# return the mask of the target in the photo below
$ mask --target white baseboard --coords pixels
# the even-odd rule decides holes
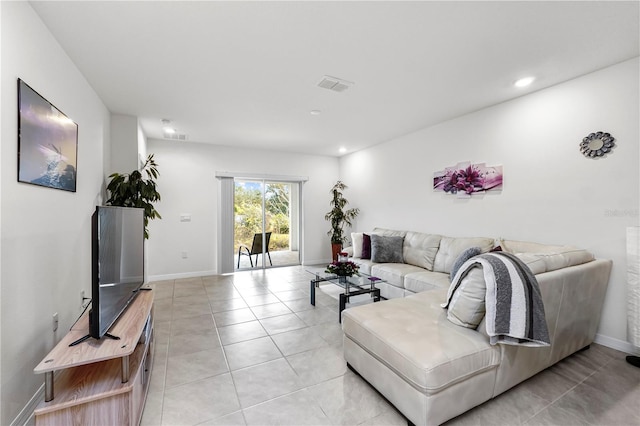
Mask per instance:
[[[158,275],[153,275],[148,277],[148,282],[149,282],[180,279],[191,278],[212,275],[217,275],[217,271],[213,270],[209,271],[192,272],[172,274]]]
[[[24,426],[31,425],[35,424],[34,411],[42,400],[44,400],[44,393],[45,387],[43,383],[40,388],[36,392],[30,400],[12,422],[11,422],[10,426]]]
[[[606,336],[600,334],[596,334],[594,342],[626,353],[636,355],[640,355],[640,349],[632,345],[628,342]]]

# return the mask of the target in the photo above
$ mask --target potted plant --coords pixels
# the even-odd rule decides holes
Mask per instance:
[[[326,266],[325,272],[338,276],[340,283],[344,283],[347,281],[347,277],[350,277],[354,275],[358,275],[359,266],[353,262],[349,261],[334,261]]]
[[[110,196],[106,203],[108,205],[126,207],[136,207],[144,209],[144,236],[146,240],[149,237],[148,228],[148,221],[157,218],[161,219],[160,215],[153,205],[154,202],[159,201],[161,197],[156,188],[156,184],[155,180],[159,175],[156,163],[151,153],[147,158],[144,164],[140,170],[135,170],[128,174],[113,173],[109,177],[111,179],[107,187]],[[144,172],[146,175],[146,179],[142,177]]]
[[[342,181],[338,181],[331,189],[332,198],[330,202],[331,210],[325,216],[325,220],[330,222],[331,228],[327,233],[330,237],[332,248],[332,261],[337,259],[337,254],[342,250],[342,245],[346,238],[344,234],[344,226],[352,226],[352,221],[359,213],[359,208],[351,208],[347,209],[348,201],[343,195],[343,191],[348,188]]]

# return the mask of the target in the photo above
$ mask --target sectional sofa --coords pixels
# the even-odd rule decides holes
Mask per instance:
[[[440,424],[496,396],[593,342],[599,322],[612,264],[609,260],[596,259],[588,251],[568,246],[560,246],[487,238],[458,238],[408,231],[378,229],[371,231],[373,235],[400,237],[402,254],[390,262],[375,262],[376,258],[361,259],[359,250],[351,251],[353,261],[360,265],[361,271],[382,278],[381,296],[389,300],[350,308],[343,312],[344,356],[349,366],[378,390],[414,424]],[[551,346],[531,347],[490,344],[483,316],[478,324],[463,324],[440,305],[445,301],[451,280],[451,270],[466,250],[476,246],[483,253],[498,247],[522,260],[534,274],[540,289]],[[467,288],[484,289],[483,271],[476,269],[465,276]],[[361,241],[356,233],[354,241]]]

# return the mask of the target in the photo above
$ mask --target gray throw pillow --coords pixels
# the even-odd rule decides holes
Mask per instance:
[[[482,253],[481,249],[478,247],[471,247],[463,251],[459,255],[452,266],[450,274],[450,278],[452,281],[457,272],[460,268],[465,262],[473,257]]]
[[[400,236],[387,236],[372,234],[371,237],[371,261],[378,263],[403,263],[403,247],[404,237]]]

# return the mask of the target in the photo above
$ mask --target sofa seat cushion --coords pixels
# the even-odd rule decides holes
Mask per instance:
[[[353,262],[357,265],[359,266],[359,272],[361,272],[370,275],[371,273],[371,268],[374,264],[371,260],[367,259],[355,258],[350,258],[349,260]]]
[[[415,272],[404,275],[404,286],[406,290],[415,293],[442,288],[449,288],[450,284],[449,275],[445,273],[426,271],[422,271],[420,272]]]
[[[380,296],[385,299],[402,298],[406,296],[406,290],[400,287],[388,284],[386,282],[378,281],[376,284],[376,288],[380,289]],[[409,293],[412,294],[414,293]]]
[[[400,288],[404,288],[404,278],[406,274],[424,271],[422,268],[415,266],[402,263],[374,263],[371,268],[371,275],[378,277],[385,281],[389,284]]]
[[[437,393],[453,385],[483,372],[496,368],[500,361],[500,348],[489,344],[487,337],[473,330],[457,326],[446,319],[446,311],[439,306],[446,299],[447,289],[441,289],[417,294],[403,298],[383,301],[378,303],[358,306],[344,310],[342,320],[342,327],[346,338],[350,339],[417,389],[428,395]],[[486,389],[490,394],[493,389]]]

